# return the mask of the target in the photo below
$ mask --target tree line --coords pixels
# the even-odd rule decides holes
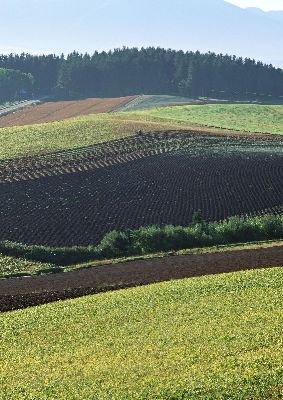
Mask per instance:
[[[17,70],[0,68],[0,102],[15,100],[27,97],[32,90],[34,79],[32,75]]]
[[[34,77],[33,93],[36,95],[41,94],[53,94],[64,96],[120,96],[138,94],[168,94],[197,97],[195,96],[226,98],[276,97],[283,96],[283,70],[252,59],[214,53],[186,52],[150,47],[141,49],[135,48],[124,48],[106,52],[96,52],[92,55],[74,52],[66,56],[20,54],[0,55],[0,68],[5,68],[17,70],[30,74]]]

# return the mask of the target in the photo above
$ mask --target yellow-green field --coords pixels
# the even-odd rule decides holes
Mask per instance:
[[[234,129],[240,131],[283,134],[283,106],[237,105],[230,105],[214,105],[165,107],[139,111],[105,114],[90,115],[68,120],[44,124],[0,129],[0,139],[1,143],[0,154],[0,159],[16,157],[82,147],[104,142],[135,134],[137,130],[150,131],[200,129],[210,127],[212,132],[220,129]]]
[[[183,280],[97,295],[4,314],[0,315],[0,374],[0,400],[82,400],[120,400],[227,399],[244,400],[281,399],[283,395],[283,371],[282,367],[283,351],[283,267]]]
[[[155,120],[155,118],[148,119],[130,114],[95,114],[97,115],[85,116],[73,119],[36,125],[29,125],[21,127],[3,128],[0,129],[0,139],[1,143],[0,154],[0,158],[11,158],[41,153],[47,153],[68,149],[73,149],[108,141],[135,134],[140,129],[147,131],[157,131],[167,129],[180,129],[179,125],[175,123],[161,122]]]

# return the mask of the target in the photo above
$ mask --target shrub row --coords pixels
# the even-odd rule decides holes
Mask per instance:
[[[203,247],[259,241],[283,239],[283,215],[265,215],[267,216],[251,217],[247,218],[241,217],[233,217],[221,222],[207,223],[199,219],[191,225],[186,227],[168,225],[163,227],[154,226],[144,227],[137,230],[128,230],[124,232],[113,231],[105,236],[98,246],[79,247],[54,248],[42,246],[33,246],[5,241],[0,243],[0,253],[4,255],[14,256],[24,258],[30,260],[61,265],[67,265],[85,262],[95,260],[127,256],[134,256],[158,252],[163,252]]]

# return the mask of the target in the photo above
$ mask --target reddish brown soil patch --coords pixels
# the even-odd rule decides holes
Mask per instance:
[[[136,261],[114,265],[109,265],[78,270],[70,272],[44,276],[25,278],[16,278],[0,281],[0,311],[5,311],[24,308],[45,303],[118,289],[132,287],[176,279],[180,279],[192,277],[268,267],[283,266],[283,246],[250,250],[239,250],[217,253],[198,254]]]
[[[75,101],[47,102],[42,104],[30,106],[0,118],[0,127],[5,127],[18,126],[43,123],[62,120],[83,115],[93,114],[113,111],[135,99],[137,96],[127,96],[129,97],[111,98],[93,98]]]

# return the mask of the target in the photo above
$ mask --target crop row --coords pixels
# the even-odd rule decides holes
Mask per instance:
[[[283,140],[278,139],[266,140],[255,139],[246,137],[220,136],[215,136],[196,134],[189,132],[185,133],[173,132],[165,132],[163,133],[153,133],[130,137],[79,149],[58,152],[51,154],[34,156],[17,159],[0,161],[0,183],[5,183],[26,180],[31,180],[41,178],[47,176],[56,176],[79,172],[90,171],[114,165],[125,163],[149,156],[168,153],[179,151],[184,151],[191,156],[221,154],[232,155],[245,153],[246,154],[269,154],[278,155],[283,154]]]
[[[136,229],[142,226],[171,224],[184,226],[189,225],[196,210],[201,210],[204,218],[209,221],[221,220],[234,215],[247,215],[260,213],[264,210],[279,212],[282,206],[283,192],[283,166],[281,154],[262,151],[248,152],[231,151],[227,152],[213,151],[213,139],[209,139],[212,146],[205,151],[197,150],[197,146],[180,148],[176,150],[170,145],[171,150],[160,154],[137,157],[130,161],[89,170],[61,175],[47,176],[37,179],[1,184],[0,203],[0,240],[10,240],[18,242],[56,246],[85,245],[98,243],[109,231],[116,230]]]

